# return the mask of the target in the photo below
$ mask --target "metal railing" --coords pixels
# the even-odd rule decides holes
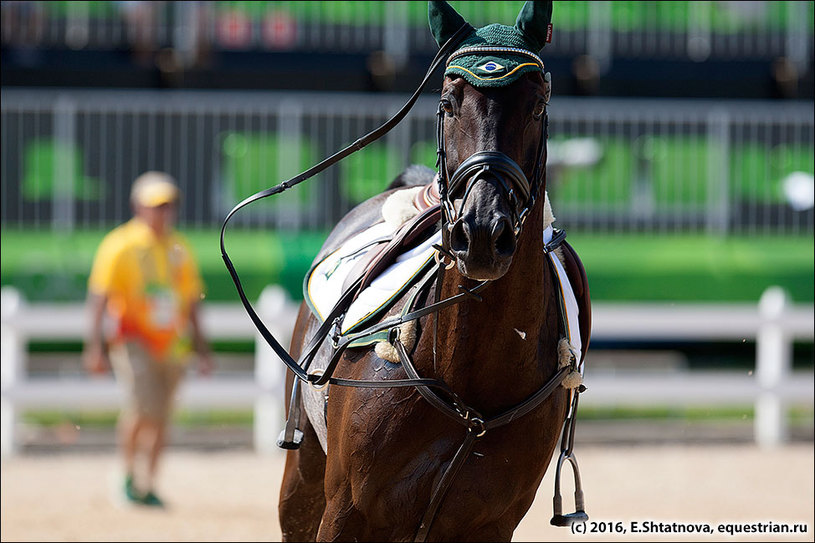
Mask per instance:
[[[56,231],[107,228],[129,217],[128,193],[132,179],[147,169],[165,170],[179,179],[184,195],[179,221],[186,227],[215,228],[234,204],[249,195],[285,180],[353,141],[388,118],[406,100],[402,95],[211,91],[109,91],[1,89],[0,222],[4,228],[51,228]],[[815,133],[812,102],[787,102],[557,98],[550,105],[549,193],[558,219],[575,229],[605,232],[648,231],[662,233],[705,232],[720,235],[732,233],[813,234],[812,182]],[[409,163],[434,165],[436,97],[423,95],[406,120],[384,138],[284,195],[248,207],[232,223],[247,228],[326,229],[361,200],[379,192]]]

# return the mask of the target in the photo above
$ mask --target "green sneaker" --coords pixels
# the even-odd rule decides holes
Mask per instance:
[[[164,507],[164,503],[156,494],[149,490],[147,493],[142,496],[140,502],[144,505],[156,507]]]
[[[135,503],[142,503],[143,498],[137,491],[134,485],[133,478],[132,474],[125,477],[124,493],[125,497],[128,502]]]

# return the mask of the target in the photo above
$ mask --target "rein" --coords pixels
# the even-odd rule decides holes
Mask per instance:
[[[364,274],[349,286],[303,350],[300,361],[296,361],[266,327],[247,298],[235,268],[226,252],[224,238],[227,223],[238,210],[253,202],[282,192],[310,178],[385,135],[403,119],[413,106],[432,75],[445,58],[474,29],[465,22],[439,50],[420,85],[399,112],[382,125],[345,148],[291,179],[246,198],[234,207],[225,218],[220,234],[221,254],[245,309],[263,338],[297,378],[294,382],[286,427],[278,442],[281,447],[291,449],[298,447],[304,435],[298,428],[300,415],[299,411],[300,381],[304,381],[319,389],[329,384],[362,388],[414,387],[424,399],[443,414],[466,428],[466,436],[433,490],[430,502],[423,516],[414,540],[425,541],[443,499],[470,453],[476,441],[490,430],[503,426],[531,412],[548,398],[572,370],[570,366],[561,367],[539,390],[515,406],[496,416],[485,418],[475,409],[465,404],[442,380],[420,377],[399,336],[401,324],[419,319],[470,298],[481,301],[479,294],[491,281],[482,281],[470,290],[459,284],[459,293],[441,300],[440,293],[445,266],[437,256],[438,267],[429,271],[418,283],[417,293],[436,282],[435,302],[387,319],[354,333],[340,334],[340,325],[347,309],[362,286]],[[514,234],[518,236],[536,200],[544,173],[548,117],[544,108],[540,140],[531,184],[517,163],[501,152],[491,151],[477,152],[462,163],[451,178],[447,171],[443,124],[444,111],[440,105],[438,114],[437,151],[440,203],[436,206],[443,231],[450,228],[458,214],[450,198],[465,185],[461,210],[476,180],[485,175],[493,175],[511,203],[515,221]],[[388,329],[389,340],[394,346],[408,378],[388,380],[362,380],[335,378],[333,373],[347,348],[356,340]],[[563,448],[559,462],[556,488],[559,488],[560,466],[565,458],[571,461],[577,474],[577,467],[571,451],[578,392],[574,393],[572,401],[568,448]],[[308,370],[324,340],[330,336],[333,352],[326,369],[309,373]],[[544,246],[544,253],[554,251],[562,242],[566,234],[560,232]],[[556,288],[561,325],[565,325],[561,288]],[[447,257],[455,258],[444,246],[434,246]],[[545,78],[548,104],[550,79],[547,72]],[[436,330],[434,330],[433,355],[436,356]],[[556,516],[562,516],[556,499]],[[551,272],[558,275],[548,257]],[[580,508],[582,513],[582,490]]]
[[[466,37],[474,30],[470,24],[464,23],[445,43],[436,54],[421,83],[409,100],[393,117],[376,129],[360,138],[352,144],[298,175],[271,188],[255,193],[237,204],[228,214],[223,223],[220,234],[220,246],[222,258],[236,287],[241,301],[247,313],[263,338],[293,373],[300,379],[306,381],[314,380],[289,354],[268,329],[254,309],[246,296],[239,277],[225,249],[224,236],[228,221],[240,209],[253,202],[282,192],[310,178],[354,153],[385,135],[397,125],[410,111],[433,74],[442,63],[447,55]]]

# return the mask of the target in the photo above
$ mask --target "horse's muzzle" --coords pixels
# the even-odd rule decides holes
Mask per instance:
[[[501,191],[490,175],[477,179],[467,201],[463,204],[458,218],[450,225],[449,236],[449,248],[456,258],[460,272],[471,279],[482,280],[492,280],[500,278],[509,268],[515,251],[516,245],[510,205],[501,195]]]
[[[493,151],[485,151],[474,154],[461,164],[451,178],[449,196],[459,199],[458,210],[449,227],[449,248],[458,261],[459,271],[471,279],[484,280],[494,280],[504,275],[509,268],[515,251],[519,209],[529,196],[529,183],[521,168],[505,154]]]

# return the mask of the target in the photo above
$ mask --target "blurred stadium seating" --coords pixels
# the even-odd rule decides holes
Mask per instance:
[[[64,84],[141,87],[313,88],[331,90],[409,90],[436,48],[427,28],[427,3],[419,1],[359,2],[303,1],[288,2],[200,1],[170,2],[116,1],[8,1],[2,3],[3,85]],[[556,3],[553,19],[556,36],[545,51],[559,92],[580,94],[669,95],[769,97],[812,97],[813,2],[809,1],[715,1],[707,2],[571,1]],[[513,22],[518,10],[515,2],[452,2],[468,20],[478,24],[494,21]],[[86,76],[104,71],[103,79]]]

